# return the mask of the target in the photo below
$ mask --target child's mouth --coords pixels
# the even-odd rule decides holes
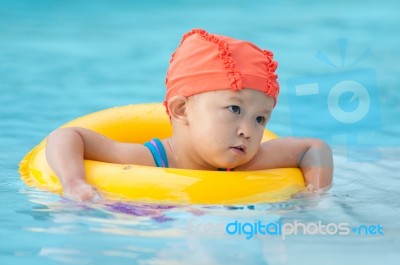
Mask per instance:
[[[246,153],[246,147],[243,145],[238,146],[230,147],[231,150],[238,154],[243,155]]]

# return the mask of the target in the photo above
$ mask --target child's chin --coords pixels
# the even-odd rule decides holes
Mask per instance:
[[[215,167],[217,168],[228,169],[232,169],[238,166],[240,166],[240,164],[236,163],[220,163]]]

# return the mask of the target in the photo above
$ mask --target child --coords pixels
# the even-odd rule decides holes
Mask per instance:
[[[167,90],[165,104],[173,129],[173,136],[161,141],[154,139],[145,144],[125,143],[116,142],[90,130],[75,127],[59,129],[51,133],[47,138],[46,157],[49,164],[61,181],[66,196],[76,201],[86,201],[99,198],[99,193],[85,181],[84,159],[104,161],[112,163],[206,170],[257,170],[286,167],[301,167],[309,191],[329,188],[332,181],[333,163],[330,148],[320,140],[310,139],[279,138],[260,144],[264,129],[270,117],[278,96],[279,88],[275,72],[277,64],[273,59],[272,52],[260,49],[251,43],[224,36],[210,34],[203,30],[195,29],[184,35],[179,46],[171,58],[166,81]]]

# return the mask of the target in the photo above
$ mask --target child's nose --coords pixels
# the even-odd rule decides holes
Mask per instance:
[[[245,121],[244,121],[239,125],[238,132],[239,136],[243,137],[247,139],[249,139],[251,135],[251,122]]]

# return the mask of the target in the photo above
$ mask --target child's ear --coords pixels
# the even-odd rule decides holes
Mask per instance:
[[[177,95],[179,96],[174,96],[169,100],[167,105],[168,109],[171,119],[179,123],[186,125],[188,124],[187,113],[186,109],[188,101],[187,97]]]

